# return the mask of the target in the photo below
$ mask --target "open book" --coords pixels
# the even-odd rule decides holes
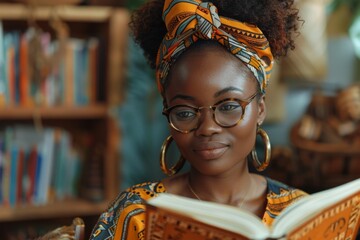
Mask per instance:
[[[287,208],[276,218],[271,228],[262,223],[261,219],[253,214],[242,209],[226,205],[187,198],[166,193],[161,194],[157,197],[151,199],[147,202],[146,221],[146,240],[158,240],[162,239],[171,240],[221,240],[255,239],[259,240],[270,239],[311,240],[323,240],[327,239],[338,240],[342,239],[351,240],[355,239],[360,226],[360,178],[348,183],[304,197]]]

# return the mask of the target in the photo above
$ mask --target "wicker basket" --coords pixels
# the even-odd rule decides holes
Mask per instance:
[[[298,172],[299,177],[304,179],[304,185],[313,189],[314,190],[323,190],[349,181],[360,177],[360,144],[332,143],[324,143],[312,140],[305,139],[299,135],[300,124],[298,123],[291,129],[290,140],[296,152],[299,167]]]

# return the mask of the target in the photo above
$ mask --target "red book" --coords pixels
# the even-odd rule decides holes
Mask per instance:
[[[20,104],[23,106],[29,106],[30,104],[30,99],[29,92],[30,90],[28,72],[28,43],[25,35],[22,35],[21,37],[19,53],[20,67],[20,80],[19,84],[20,100]]]
[[[25,154],[23,149],[19,149],[18,160],[17,176],[17,180],[16,197],[16,203],[18,204],[22,202],[23,198],[23,186],[24,168]]]
[[[7,64],[8,77],[8,81],[9,97],[9,101],[10,105],[15,104],[16,100],[15,102],[15,48],[16,47],[12,46],[7,50],[7,59],[8,65]]]
[[[26,192],[26,201],[30,204],[33,200],[35,190],[36,176],[37,164],[37,160],[38,156],[36,147],[35,147],[33,148],[32,148],[29,154],[27,168],[27,172],[28,176],[29,184],[28,188]]]

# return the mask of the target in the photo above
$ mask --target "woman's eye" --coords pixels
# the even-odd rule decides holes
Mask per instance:
[[[190,120],[196,117],[196,113],[192,110],[179,110],[181,111],[176,111],[175,115],[178,120]]]
[[[224,112],[228,112],[241,110],[241,106],[236,102],[228,102],[224,103],[219,106],[218,107],[219,111]]]

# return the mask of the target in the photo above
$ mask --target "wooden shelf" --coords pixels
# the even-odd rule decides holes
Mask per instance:
[[[36,118],[49,119],[93,119],[100,118],[108,116],[108,107],[105,105],[99,105],[81,106],[69,106],[47,107],[37,107],[33,108],[21,107],[4,107],[0,108],[0,119],[23,119],[23,120]]]
[[[34,220],[54,218],[58,218],[72,216],[89,216],[98,215],[102,212],[107,208],[109,204],[108,202],[94,203],[84,200],[68,200],[55,203],[50,203],[44,206],[32,206],[26,205],[13,208],[1,206],[0,209],[0,222],[24,221],[25,220]]]
[[[0,107],[0,115],[1,127],[20,123],[34,121],[35,125],[39,123],[46,127],[62,127],[72,135],[88,133],[96,140],[96,145],[101,147],[102,151],[99,158],[101,162],[104,187],[104,202],[95,203],[80,199],[61,201],[40,206],[25,205],[12,207],[6,206],[0,206],[0,239],[3,239],[2,229],[6,234],[10,226],[16,234],[24,231],[25,227],[31,227],[37,223],[42,224],[56,225],[60,221],[65,218],[81,217],[96,218],[107,208],[109,203],[113,200],[119,191],[118,174],[120,133],[116,116],[113,111],[123,100],[123,82],[127,65],[126,57],[127,51],[129,13],[127,9],[109,7],[60,5],[54,6],[39,6],[35,8],[22,4],[0,3],[0,18],[6,31],[25,30],[29,20],[36,20],[40,27],[46,30],[52,27],[48,24],[54,17],[63,20],[69,28],[70,37],[85,39],[91,37],[100,38],[103,43],[101,47],[103,70],[98,72],[101,77],[98,88],[98,95],[96,104],[88,106],[62,106],[40,107],[21,107],[12,105]]]
[[[21,4],[0,4],[0,20],[26,20],[32,17],[38,20],[49,20],[54,15],[61,18],[63,20],[69,21],[90,22],[103,22],[108,20],[111,16],[112,8],[108,7],[101,7],[101,8],[93,6],[65,6],[67,5],[53,7],[47,6],[41,6],[34,8]]]

